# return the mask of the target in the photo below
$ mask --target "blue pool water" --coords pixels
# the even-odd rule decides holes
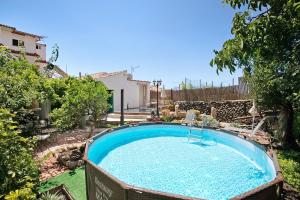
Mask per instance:
[[[174,125],[147,125],[117,130],[94,141],[91,145],[88,152],[88,159],[120,180],[128,184],[143,188],[187,196],[208,199],[228,199],[257,187],[274,179],[276,175],[275,169],[272,161],[262,149],[255,145],[235,136],[219,131],[204,129],[192,129],[193,136],[188,141],[189,128],[184,126]]]

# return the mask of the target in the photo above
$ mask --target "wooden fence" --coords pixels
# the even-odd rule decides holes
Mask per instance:
[[[232,86],[221,87],[199,88],[195,89],[173,90],[168,90],[170,89],[165,90],[166,95],[165,100],[180,101],[204,101],[206,102],[215,101],[232,100],[249,99],[250,95],[249,94],[248,87],[244,85],[236,85]],[[156,91],[151,91],[150,95],[151,101],[152,102],[156,101]],[[161,100],[161,95],[159,92],[159,97]]]

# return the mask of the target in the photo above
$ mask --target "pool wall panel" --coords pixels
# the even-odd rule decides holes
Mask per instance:
[[[86,174],[87,192],[87,196],[89,200],[122,200],[122,199],[126,200],[127,198],[127,192],[125,187],[124,187],[111,177],[104,173],[91,163],[87,163],[86,166]]]

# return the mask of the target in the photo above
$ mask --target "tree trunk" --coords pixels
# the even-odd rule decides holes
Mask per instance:
[[[280,126],[282,133],[282,140],[284,148],[290,147],[297,148],[298,145],[297,144],[295,138],[293,134],[293,127],[294,115],[294,111],[292,105],[288,105],[288,106],[282,108],[280,116],[280,122],[281,120]]]

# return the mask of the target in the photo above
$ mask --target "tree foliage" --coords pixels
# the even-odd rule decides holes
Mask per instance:
[[[55,124],[59,129],[64,130],[74,128],[79,126],[85,116],[90,115],[92,121],[96,123],[99,122],[108,109],[108,105],[107,100],[109,96],[107,89],[103,83],[94,81],[91,77],[88,76],[83,78],[78,79],[70,77],[66,79],[60,79],[66,86],[65,94],[58,98],[61,104],[61,107],[53,110],[52,116]]]
[[[231,33],[233,34],[233,38],[226,41],[221,51],[215,51],[215,58],[211,61],[211,65],[217,67],[217,72],[227,69],[233,72],[238,68],[242,68],[255,98],[259,104],[272,108],[278,108],[283,110],[287,120],[284,132],[284,141],[292,142],[293,138],[291,131],[294,110],[299,109],[300,97],[300,10],[299,1],[295,0],[224,0],[225,3],[230,5],[232,8],[237,9],[242,8],[235,15],[233,19]]]
[[[33,133],[37,128],[37,115],[32,108],[34,105],[38,107],[38,102],[45,97],[45,92],[43,92],[43,83],[44,77],[38,70],[37,66],[29,63],[26,59],[24,55],[22,55],[19,57],[13,56],[9,50],[2,46],[0,48],[0,108],[4,108],[8,109],[16,114],[14,118],[18,123],[19,127],[22,131],[22,135],[33,135]]]
[[[32,115],[33,102],[40,102],[46,99],[50,99],[54,108],[53,115],[56,126],[62,129],[67,129],[76,127],[80,124],[81,120],[87,113],[90,114],[94,122],[98,122],[108,107],[107,102],[108,94],[104,85],[100,82],[96,82],[90,77],[85,77],[81,79],[72,78],[52,79],[47,78],[47,74],[40,73],[37,66],[29,63],[24,56],[18,57],[13,56],[10,51],[5,48],[0,46],[0,199],[36,199],[37,185],[39,178],[39,172],[33,157],[33,150],[36,142],[35,138],[27,136],[34,135],[33,129],[24,138],[25,133],[20,131],[23,126],[28,127],[30,123],[27,117]]]
[[[22,56],[18,58],[13,57],[9,50],[2,46],[0,46],[0,107],[4,108],[8,108],[14,111],[18,111],[22,109],[27,109],[31,107],[34,100],[39,100],[44,97],[42,97],[41,88],[43,79],[38,71],[37,66],[29,63],[26,59]]]
[[[69,78],[49,78],[44,81],[43,90],[44,88],[46,98],[50,100],[51,104],[51,109],[61,108],[60,107],[62,106],[63,97],[65,96],[67,89],[69,85],[69,81],[73,80]]]
[[[17,124],[11,119],[14,117],[8,110],[4,109],[0,109],[0,198],[11,199],[35,199],[35,195],[36,183],[38,182],[39,176],[38,169],[35,162],[32,157],[33,149],[35,145],[35,140],[32,138],[25,138],[21,136],[19,131],[16,130]]]

